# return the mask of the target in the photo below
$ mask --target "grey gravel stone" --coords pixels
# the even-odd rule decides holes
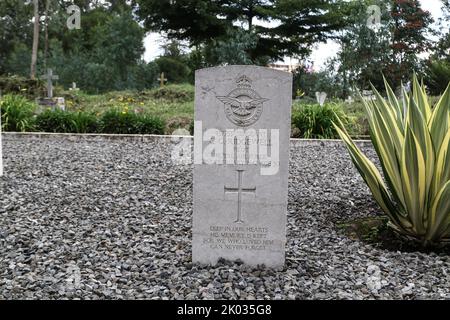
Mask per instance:
[[[349,238],[337,231],[336,222],[347,219],[378,215],[380,211],[354,168],[343,146],[325,143],[313,145],[298,143],[291,147],[286,263],[285,271],[278,271],[247,267],[242,264],[222,261],[215,268],[191,263],[192,166],[172,166],[169,142],[157,141],[138,142],[119,140],[80,141],[57,138],[34,140],[24,137],[12,139],[7,136],[4,140],[5,175],[0,181],[0,299],[294,299],[450,299],[450,260],[444,255],[385,251]],[[373,149],[366,147],[369,157],[374,158]]]

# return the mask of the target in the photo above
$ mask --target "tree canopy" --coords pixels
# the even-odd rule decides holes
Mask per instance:
[[[347,25],[348,19],[346,13],[349,4],[345,1],[331,0],[306,0],[302,1],[292,0],[150,0],[136,0],[138,5],[137,14],[143,20],[145,28],[150,31],[165,33],[170,39],[187,40],[193,45],[208,44],[215,41],[225,41],[238,30],[245,30],[255,35],[256,39],[255,46],[247,50],[252,60],[257,60],[261,57],[267,57],[273,61],[281,59],[285,56],[297,57],[303,57],[310,53],[312,44],[333,37],[333,33]]]

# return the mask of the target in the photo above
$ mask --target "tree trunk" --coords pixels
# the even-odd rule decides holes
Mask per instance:
[[[34,80],[36,77],[36,71],[37,55],[38,51],[39,33],[39,4],[38,0],[33,0],[34,8],[34,24],[33,43],[32,52],[31,65],[30,78]]]
[[[48,29],[49,21],[48,16],[49,12],[50,0],[46,0],[45,13],[45,38],[44,57],[44,64],[45,70],[47,67],[47,63],[49,47]]]

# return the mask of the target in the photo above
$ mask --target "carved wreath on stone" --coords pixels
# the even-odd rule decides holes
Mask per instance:
[[[251,79],[244,75],[236,79],[237,87],[226,96],[217,96],[218,99],[225,104],[225,113],[228,119],[235,124],[242,127],[246,127],[255,123],[259,120],[263,110],[263,103],[269,99],[262,98],[258,93],[251,88],[252,83]]]

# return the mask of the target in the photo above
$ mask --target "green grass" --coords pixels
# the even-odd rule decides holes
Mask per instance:
[[[77,111],[90,111],[98,114],[103,113],[113,108],[131,111],[135,111],[138,113],[148,113],[155,116],[158,116],[165,120],[169,120],[175,117],[188,117],[193,118],[194,110],[194,104],[193,100],[194,94],[194,88],[192,85],[184,84],[182,85],[171,85],[161,88],[139,92],[127,91],[115,92],[111,92],[101,95],[87,95],[81,92],[65,92],[66,104],[68,110]]]

